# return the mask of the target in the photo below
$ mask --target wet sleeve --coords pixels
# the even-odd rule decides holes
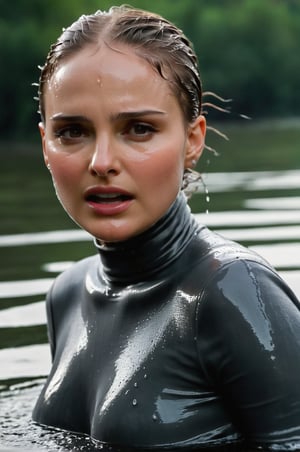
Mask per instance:
[[[197,317],[199,357],[208,379],[223,400],[235,423],[249,444],[256,447],[275,448],[279,450],[300,450],[300,305],[294,294],[274,271],[256,262],[237,260],[223,268],[209,283],[199,302]]]
[[[46,307],[47,327],[48,339],[50,346],[51,354],[52,362],[54,357],[55,351],[55,334],[54,321],[53,314],[52,297],[53,285],[52,287],[49,291],[46,298]]]

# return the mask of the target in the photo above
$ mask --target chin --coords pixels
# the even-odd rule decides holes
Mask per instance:
[[[112,221],[101,221],[101,224],[97,223],[92,224],[82,223],[78,225],[85,230],[90,234],[97,240],[104,243],[115,243],[125,241],[134,237],[138,235],[148,229],[154,222],[144,222],[140,224],[129,224],[130,222],[126,220],[122,219],[115,219]]]
[[[115,243],[124,241],[138,234],[123,231],[125,232],[118,231],[112,232],[94,231],[87,231],[98,241],[104,243]]]

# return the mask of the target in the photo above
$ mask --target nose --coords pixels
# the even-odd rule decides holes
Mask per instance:
[[[117,156],[116,143],[113,143],[113,140],[109,139],[109,137],[100,137],[96,142],[94,150],[92,154],[89,166],[89,170],[91,174],[95,176],[106,177],[110,175],[118,174],[120,169],[118,160]]]

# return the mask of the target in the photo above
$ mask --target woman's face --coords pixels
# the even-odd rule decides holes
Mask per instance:
[[[45,103],[45,124],[40,125],[45,160],[51,172],[58,197],[66,211],[81,227],[100,240],[106,242],[125,240],[147,229],[161,217],[174,201],[180,189],[184,168],[192,166],[192,160],[197,160],[203,150],[205,127],[205,120],[200,116],[191,126],[186,126],[177,100],[171,92],[168,82],[161,78],[147,62],[136,55],[130,47],[118,45],[115,50],[104,45],[99,48],[94,46],[86,47],[62,62],[49,81],[44,95]]]

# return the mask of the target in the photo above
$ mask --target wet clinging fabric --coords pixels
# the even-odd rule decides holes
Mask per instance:
[[[253,252],[212,232],[195,221],[181,194],[162,219],[142,234],[121,243],[98,245],[98,254],[79,262],[57,278],[47,298],[48,329],[53,361],[52,369],[34,410],[33,419],[39,423],[89,435],[102,443],[128,447],[132,450],[184,449],[246,442],[253,446],[292,448],[300,447],[300,306],[295,296],[270,265]]]

